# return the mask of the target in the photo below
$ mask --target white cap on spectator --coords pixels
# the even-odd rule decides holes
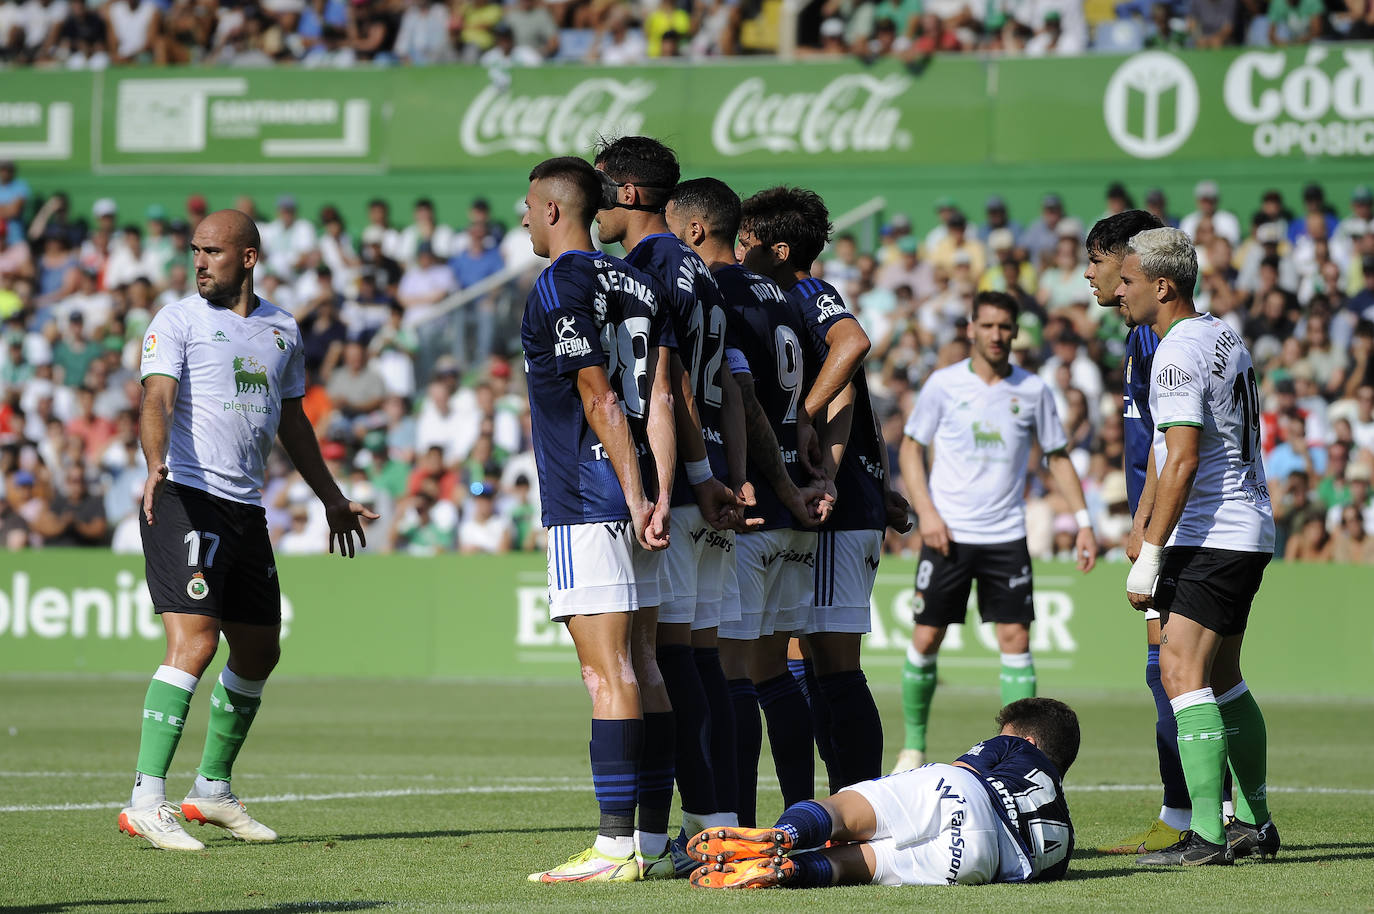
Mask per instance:
[[[995,251],[1007,250],[1015,247],[1015,237],[1013,232],[1007,228],[998,228],[988,234],[988,246]]]
[[[1262,244],[1278,244],[1282,242],[1284,235],[1281,225],[1277,222],[1268,222],[1260,225],[1256,231],[1256,238]]]
[[[93,205],[92,210],[94,216],[98,218],[106,216],[114,216],[117,212],[117,203],[111,198],[99,198]]]
[[[845,32],[845,24],[843,20],[837,17],[831,17],[822,22],[820,28],[820,35],[823,37],[842,37]]]
[[[1204,180],[1197,183],[1195,187],[1194,194],[1195,198],[1200,199],[1218,199],[1219,195],[1219,189],[1217,183],[1211,180]]]
[[[52,360],[52,350],[51,345],[45,337],[37,333],[30,333],[25,336],[24,345],[24,356],[27,363],[34,366],[50,364]]]
[[[1083,225],[1082,221],[1075,217],[1069,217],[1061,220],[1056,227],[1056,232],[1057,236],[1063,238],[1065,237],[1077,240],[1083,237]]]

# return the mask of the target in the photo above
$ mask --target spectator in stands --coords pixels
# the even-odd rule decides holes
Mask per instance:
[[[0,225],[4,226],[9,243],[16,244],[25,241],[24,213],[32,193],[28,183],[22,178],[18,177],[16,163],[10,160],[2,160],[0,164]]]
[[[1227,239],[1234,247],[1239,245],[1241,240],[1241,230],[1239,221],[1234,214],[1218,208],[1219,190],[1217,183],[1211,180],[1204,180],[1195,185],[1194,196],[1197,209],[1181,218],[1178,228],[1196,239],[1199,223],[1208,218],[1214,233]]]
[[[508,24],[500,22],[492,30],[494,44],[481,55],[478,62],[485,67],[520,66],[538,66],[544,59],[533,48],[517,46],[512,30]]]
[[[52,37],[52,56],[69,69],[103,69],[110,64],[110,57],[107,51],[107,24],[100,14],[89,9],[86,0],[70,0],[66,15],[56,27]]]
[[[413,222],[401,231],[396,252],[390,255],[405,268],[415,264],[421,242],[428,243],[431,253],[440,258],[446,258],[451,251],[454,232],[448,225],[438,222],[434,202],[426,197],[416,200],[413,209]]]
[[[1145,209],[1159,219],[1163,225],[1170,227],[1178,227],[1179,220],[1171,215],[1168,211],[1167,197],[1162,189],[1157,186],[1148,190],[1144,198]]]
[[[258,226],[267,268],[274,274],[286,281],[292,280],[307,267],[307,258],[317,247],[315,227],[308,221],[297,217],[297,200],[291,195],[281,195],[276,202],[276,218],[267,224]]]
[[[1367,185],[1360,185],[1353,190],[1350,200],[1351,211],[1350,215],[1341,220],[1336,229],[1335,236],[1343,239],[1352,245],[1357,245],[1362,237],[1369,233],[1369,227],[1374,221],[1374,193]],[[1374,4],[1369,5],[1374,9]]]
[[[74,465],[65,471],[63,489],[39,514],[32,526],[33,531],[42,537],[45,546],[62,547],[88,547],[108,545],[110,529],[101,497],[90,490],[82,466]]]
[[[1233,43],[1234,31],[1238,7],[1237,0],[1186,0],[1188,30],[1194,46],[1198,48],[1219,48]]]
[[[1325,230],[1319,237],[1329,238],[1336,232],[1339,222],[1334,210],[1326,201],[1325,192],[1321,185],[1315,182],[1308,182],[1302,189],[1303,213],[1297,217],[1290,220],[1288,224],[1288,241],[1295,243],[1305,235],[1312,234],[1311,229],[1319,221],[1324,224]]]
[[[464,554],[488,554],[503,553],[510,550],[513,542],[513,530],[508,519],[495,513],[494,508],[495,489],[484,482],[474,482],[471,486],[471,497],[468,501],[470,515],[459,525],[457,537],[459,551]]]
[[[1284,559],[1288,561],[1300,561],[1314,563],[1326,563],[1331,561],[1332,546],[1331,537],[1327,530],[1323,513],[1318,509],[1307,511],[1298,516],[1295,524],[1296,530],[1290,533],[1285,544]]]
[[[390,4],[381,0],[363,0],[354,3],[351,10],[352,20],[348,33],[349,45],[358,59],[384,65],[395,63],[397,58],[393,52],[400,19]]]
[[[1177,50],[1186,47],[1190,38],[1185,21],[1175,18],[1170,3],[1156,2],[1150,6],[1150,22],[1146,30],[1144,45],[1147,49]]]
[[[1270,0],[1266,16],[1269,24],[1269,41],[1272,45],[1281,46],[1306,44],[1321,37],[1324,26],[1325,6],[1322,0]]]
[[[1005,229],[1011,232],[1013,237],[1013,243],[1022,231],[1021,226],[1014,221],[1010,219],[1004,198],[999,195],[991,195],[987,200],[985,205],[986,221],[976,229],[976,237],[985,243],[989,243],[991,233],[999,229]]]
[[[552,58],[557,54],[559,46],[559,30],[552,14],[542,0],[516,0],[505,9],[503,22],[510,30],[516,48],[527,49],[542,59]],[[681,31],[690,29],[689,18]],[[653,57],[658,55],[652,51]],[[655,50],[658,43],[654,42]]]
[[[434,312],[435,306],[457,290],[458,286],[452,270],[437,257],[434,249],[428,241],[421,241],[417,247],[415,264],[404,272],[398,286],[397,299],[406,311],[406,324],[412,326],[423,324]]]
[[[355,288],[362,263],[354,247],[352,239],[345,229],[341,215],[334,205],[326,205],[320,211],[320,222],[323,230],[318,240],[318,251],[321,262],[330,268],[334,289],[341,293]]]
[[[1019,240],[1019,245],[1026,253],[1032,265],[1043,265],[1054,252],[1059,242],[1059,228],[1064,216],[1062,199],[1058,194],[1052,193],[1042,197],[1041,216],[1024,230]]]
[[[960,30],[951,27],[938,14],[928,11],[920,17],[911,48],[912,54],[922,56],[942,52],[952,52],[962,50],[964,46],[960,39]]]
[[[105,7],[108,24],[108,51],[111,61],[116,64],[151,63],[161,27],[161,12],[152,0],[113,0]]]
[[[380,411],[387,393],[385,384],[381,377],[368,363],[368,351],[360,340],[349,340],[343,344],[341,364],[330,374],[326,389],[336,414],[330,425],[331,434],[345,435],[350,439],[361,441],[365,433],[383,421]]]
[[[956,211],[947,222],[948,235],[936,244],[929,257],[937,270],[954,271],[956,254],[961,253],[967,256],[967,263],[974,277],[980,276],[986,267],[987,255],[983,244],[967,232],[967,220],[962,213]]]
[[[599,62],[606,65],[628,65],[642,63],[647,59],[647,45],[641,32],[632,28],[632,15],[626,6],[614,6],[609,13],[603,25],[599,26],[586,58],[590,62]]]
[[[450,61],[456,56],[449,34],[449,9],[445,3],[428,0],[406,0],[404,11],[399,20],[393,51],[396,57],[403,63],[426,65]]]
[[[475,60],[494,45],[494,28],[502,20],[504,12],[502,4],[493,0],[460,0],[455,5],[455,10],[452,27],[458,31],[464,57],[469,60]]]

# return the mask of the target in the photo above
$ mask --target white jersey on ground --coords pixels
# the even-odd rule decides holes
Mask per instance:
[[[1273,516],[1260,447],[1260,404],[1252,359],[1241,338],[1225,323],[1207,314],[1174,322],[1161,340],[1154,356],[1149,401],[1156,428],[1153,443],[1157,474],[1167,463],[1166,428],[1185,424],[1201,428],[1196,477],[1179,521],[1167,545],[1198,546],[1249,552],[1273,552],[1275,537]]]
[[[932,500],[956,543],[985,544],[1012,542],[1026,536],[1024,490],[1032,440],[1037,440],[1046,454],[1065,448],[1068,442],[1049,387],[1037,376],[1013,364],[1011,375],[990,385],[974,373],[970,358],[930,374],[903,429],[906,435],[934,452],[929,484]]]
[[[255,310],[246,318],[193,294],[160,310],[150,322],[142,344],[141,379],[160,374],[179,381],[169,434],[168,479],[241,503],[260,504],[266,464],[279,428],[282,400],[305,395],[304,348],[298,325],[289,313],[259,297]]]

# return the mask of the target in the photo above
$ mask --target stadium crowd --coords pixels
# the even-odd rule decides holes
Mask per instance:
[[[782,0],[350,0],[5,0],[0,3],[0,63],[77,68],[138,64],[199,64],[246,67],[293,63],[314,67],[443,63],[461,60],[491,66],[535,66],[547,60],[581,60],[625,65],[663,58],[723,56],[777,51]],[[1325,3],[1319,0],[936,0],[812,0],[802,4],[797,21],[798,53],[822,56],[894,57],[909,60],[938,52],[972,51],[1036,55],[1235,45],[1294,45],[1312,41],[1365,39],[1374,34],[1374,6],[1363,2]]]
[[[386,203],[375,200],[355,236],[336,207],[325,206],[311,222],[284,196],[267,215],[244,197],[235,206],[257,219],[264,244],[257,291],[296,315],[305,341],[308,387],[305,404],[331,470],[352,497],[383,514],[372,535],[383,551],[487,553],[544,548],[521,356],[484,298],[463,308],[464,348],[429,363],[416,357],[437,303],[511,266],[521,293],[541,264],[522,229],[505,230],[484,200],[473,200],[461,230],[445,224],[429,200],[416,201],[407,225],[394,224]],[[99,200],[88,217],[72,211],[61,192],[40,199],[9,162],[0,167],[0,541],[5,549],[98,545],[139,552],[138,505],[146,472],[138,440],[139,340],[156,310],[189,294],[187,245],[208,201],[192,196],[170,219],[171,201],[130,219],[112,199]],[[1337,206],[1313,183],[1291,202],[1274,189],[1239,214],[1226,207],[1216,182],[1201,181],[1187,212],[1175,213],[1158,189],[1147,192],[1143,205],[1195,238],[1202,268],[1196,300],[1244,336],[1261,375],[1265,461],[1279,533],[1277,555],[1302,561],[1374,563],[1374,497],[1374,193],[1362,186]],[[932,215],[892,213],[874,250],[863,250],[853,235],[839,235],[815,271],[840,289],[873,343],[866,369],[889,449],[895,449],[920,384],[931,371],[968,355],[963,331],[975,291],[1007,291],[1023,304],[1014,358],[1051,384],[1103,550],[1120,558],[1130,523],[1121,464],[1123,323],[1117,314],[1095,306],[1084,278],[1084,232],[1101,213],[1067,214],[1058,195],[1046,194],[1039,212],[1015,219],[997,195],[979,213],[965,214],[943,198]],[[325,551],[328,529],[319,503],[278,449],[263,497],[277,550],[287,554]],[[1031,555],[1069,557],[1077,527],[1044,473],[1031,476],[1027,522]],[[1106,193],[1106,214],[1135,205],[1125,187],[1114,185]],[[888,551],[915,553],[920,538],[888,532]]]

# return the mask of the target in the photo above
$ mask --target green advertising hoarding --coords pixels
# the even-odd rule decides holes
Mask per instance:
[[[366,556],[344,564],[336,557],[278,557],[284,596],[283,674],[309,676],[443,677],[577,680],[578,668],[566,630],[548,621],[543,557],[512,555],[495,557]],[[0,555],[0,669],[10,673],[146,672],[161,654],[162,630],[148,600],[141,557],[90,551],[54,550]],[[1374,624],[1367,606],[1374,568],[1276,563],[1269,567],[1246,638],[1246,678],[1267,693],[1361,695],[1374,694]],[[1035,596],[1037,619],[1031,640],[1043,688],[1135,689],[1143,676],[1143,622],[1124,600],[1125,565],[1107,563],[1085,577],[1063,563],[1036,565]],[[874,680],[897,681],[910,630],[914,561],[888,559],[880,568],[865,664]],[[941,678],[955,683],[985,685],[995,682],[1000,658],[989,626],[952,627],[941,653]]]

